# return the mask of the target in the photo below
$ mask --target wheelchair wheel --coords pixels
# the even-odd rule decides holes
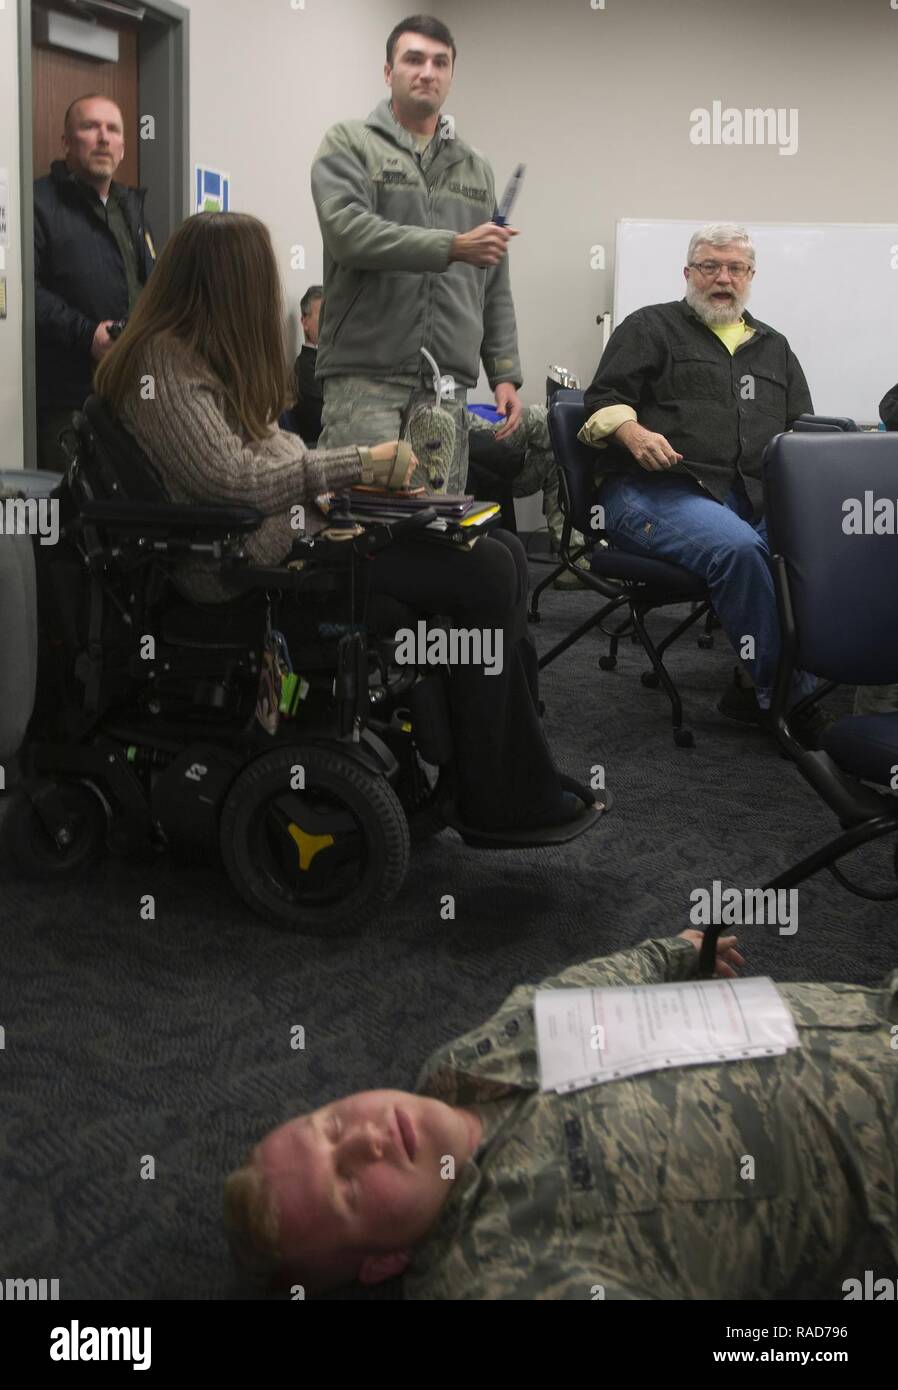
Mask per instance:
[[[67,840],[59,844],[49,832],[23,789],[19,788],[13,793],[6,808],[2,825],[2,850],[15,872],[24,878],[45,880],[64,877],[82,870],[99,858],[105,849],[107,826],[106,809],[96,793],[89,786],[76,782],[59,782],[55,789],[70,820]]]
[[[337,934],[354,930],[395,896],[404,881],[408,863],[409,835],[404,811],[389,783],[336,750],[305,745],[280,747],[254,760],[236,779],[221,810],[220,849],[231,881],[246,903],[259,915],[308,933]]]

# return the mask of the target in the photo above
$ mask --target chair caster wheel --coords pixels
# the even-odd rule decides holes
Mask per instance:
[[[614,657],[604,655],[599,658],[598,664],[601,670],[608,671],[615,669],[618,660]]]
[[[655,671],[646,671],[641,674],[641,682],[646,688],[656,689],[660,685],[660,681],[659,677]]]
[[[694,746],[694,737],[692,731],[685,729],[676,729],[673,734],[675,745],[682,748],[690,748]]]
[[[714,644],[714,637],[708,634],[704,634],[698,638],[698,647],[703,650],[708,650],[713,648]]]
[[[67,818],[56,838],[49,832],[23,787],[14,791],[4,820],[0,844],[12,867],[21,877],[44,882],[59,881],[91,866],[101,857],[107,846],[107,813],[104,805],[91,787],[75,781],[61,781],[55,784],[58,800]]]

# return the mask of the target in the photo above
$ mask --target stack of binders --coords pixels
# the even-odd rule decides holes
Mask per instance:
[[[438,517],[425,528],[429,538],[445,541],[470,548],[483,532],[482,528],[501,511],[498,503],[479,501],[468,495],[429,494],[420,489],[405,491],[392,491],[364,485],[352,487],[349,496],[349,504],[352,517],[360,521],[391,521],[401,519],[423,509],[434,508]]]

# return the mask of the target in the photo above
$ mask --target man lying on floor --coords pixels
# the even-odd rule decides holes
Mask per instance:
[[[419,1076],[418,1095],[389,1090],[357,1093],[293,1120],[270,1133],[226,1184],[226,1216],[234,1252],[314,1295],[355,1279],[371,1285],[405,1272],[405,1297],[425,1299],[692,1299],[843,1298],[842,1282],[870,1270],[895,1277],[898,1261],[898,969],[882,989],[836,984],[785,984],[777,987],[794,1018],[801,1046],[778,1057],[660,1070],[563,1094],[539,1091],[532,986],[518,986],[488,1023],[435,1052]],[[701,933],[691,931],[572,967],[540,988],[584,988],[685,980],[696,974]],[[732,935],[718,941],[717,974],[730,977],[743,962]]]

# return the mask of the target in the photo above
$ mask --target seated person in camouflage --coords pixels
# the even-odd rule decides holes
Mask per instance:
[[[543,511],[553,550],[558,551],[562,535],[563,516],[559,500],[558,468],[548,429],[547,407],[542,405],[524,406],[520,422],[511,434],[501,436],[502,418],[493,421],[469,408],[468,415],[469,470],[467,488],[477,497],[502,503],[502,523],[505,528],[516,532],[513,500],[543,492]],[[581,587],[575,576],[566,571],[555,582],[555,588]],[[574,529],[571,539],[572,546],[583,545],[583,537]],[[579,564],[588,569],[588,560],[583,556]]]
[[[898,1049],[898,969],[883,990],[840,984],[779,985],[800,1034],[800,1047],[778,1057],[664,1070],[561,1095],[539,1091],[531,986],[519,986],[486,1024],[434,1053],[419,1077],[418,1094],[379,1090],[346,1097],[275,1129],[254,1149],[246,1167],[226,1180],[226,1214],[236,1254],[256,1258],[314,1295],[353,1279],[372,1285],[405,1272],[405,1297],[424,1299],[693,1299],[842,1298],[842,1282],[868,1268],[893,1271],[898,1263]],[[701,933],[691,930],[582,964],[544,982],[542,988],[580,988],[682,980],[696,974]],[[731,976],[742,962],[732,936],[718,940],[717,974]],[[753,1179],[743,1177],[747,1154],[755,1158]]]

